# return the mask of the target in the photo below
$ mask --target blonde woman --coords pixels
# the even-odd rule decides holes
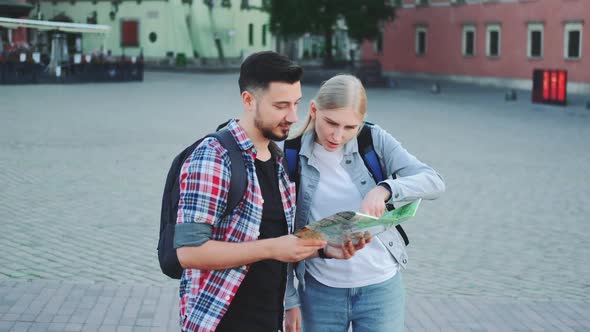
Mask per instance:
[[[344,210],[356,210],[379,217],[386,211],[386,204],[420,198],[435,199],[445,190],[445,184],[438,173],[406,151],[396,139],[377,125],[369,125],[374,148],[385,174],[396,174],[395,178],[391,177],[376,184],[358,152],[357,135],[364,125],[367,105],[367,97],[363,86],[356,77],[348,75],[338,75],[325,82],[311,103],[309,116],[301,134],[301,148],[298,156],[299,184],[295,228],[300,229],[310,222]],[[305,260],[291,267],[287,287],[285,327],[287,331],[326,332],[347,332],[351,325],[354,332],[404,331],[405,292],[401,272],[407,262],[405,246],[397,230],[393,228],[376,236],[351,258],[347,260],[328,259],[333,256],[338,257],[339,251],[329,247],[319,257]],[[298,289],[294,288],[294,274],[298,280]]]

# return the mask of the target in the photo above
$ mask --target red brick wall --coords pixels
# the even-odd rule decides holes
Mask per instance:
[[[430,6],[415,7],[399,9],[395,21],[385,27],[383,54],[375,54],[372,43],[366,42],[362,45],[362,59],[377,59],[381,61],[384,71],[415,72],[421,73],[531,79],[533,68],[556,68],[568,70],[570,82],[590,82],[590,0],[523,0],[488,2],[448,6],[449,1],[441,0],[432,0]],[[583,21],[582,44],[582,58],[577,60],[564,60],[564,21],[571,20]],[[533,21],[544,22],[543,59],[529,59],[527,55],[527,23]],[[499,57],[493,58],[486,56],[486,23],[501,23],[501,53]],[[465,23],[473,23],[476,28],[476,54],[472,57],[462,56],[462,28]],[[424,56],[415,55],[415,25],[427,26],[427,50]],[[406,0],[407,5],[415,1]]]

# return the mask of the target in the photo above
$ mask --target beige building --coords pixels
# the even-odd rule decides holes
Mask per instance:
[[[170,59],[202,59],[215,62],[223,59],[227,61],[240,60],[249,54],[257,51],[275,48],[274,40],[268,28],[268,13],[262,10],[263,0],[130,0],[63,0],[41,1],[32,1],[34,8],[30,14],[32,18],[107,25],[111,27],[110,33],[103,39],[85,35],[75,36],[68,44],[78,52],[87,53],[104,49],[104,53],[110,50],[113,56],[123,55],[134,56],[142,53],[147,60]]]

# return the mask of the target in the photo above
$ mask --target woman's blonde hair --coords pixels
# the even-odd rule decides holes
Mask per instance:
[[[341,74],[333,77],[323,83],[313,100],[317,110],[329,110],[350,107],[359,112],[364,120],[366,113],[367,98],[365,90],[360,80],[353,75]],[[311,117],[311,112],[310,110],[304,125],[301,130],[296,136],[301,136],[305,132],[309,130],[313,130],[316,121]]]

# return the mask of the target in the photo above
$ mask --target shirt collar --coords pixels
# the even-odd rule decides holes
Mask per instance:
[[[254,148],[254,144],[247,135],[245,131],[238,123],[238,119],[231,119],[226,126],[230,131],[234,137],[238,145],[241,150],[246,151]]]
[[[237,119],[231,119],[226,126],[230,131],[235,138],[238,145],[242,151],[246,151],[251,149],[255,152],[255,148],[253,143],[243,128],[239,124]],[[274,141],[270,141],[269,148],[272,156],[276,158],[281,158],[283,155],[283,151]]]

